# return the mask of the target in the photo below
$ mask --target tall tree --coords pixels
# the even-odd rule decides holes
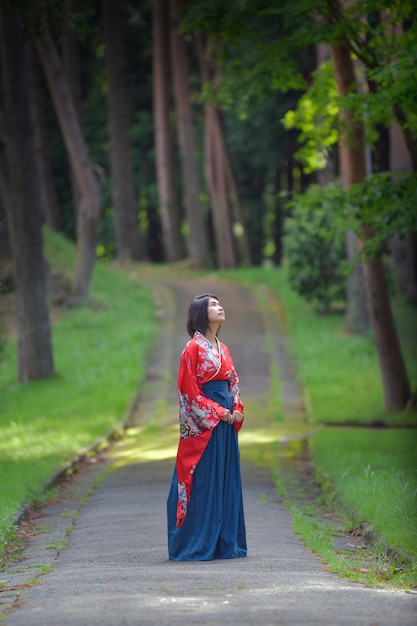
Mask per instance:
[[[233,234],[232,216],[227,183],[225,176],[225,155],[223,147],[222,134],[220,123],[220,116],[217,107],[210,105],[206,105],[204,141],[204,164],[206,183],[210,199],[214,234],[215,238],[217,267],[221,269],[235,268],[237,264],[236,246]]]
[[[112,194],[114,209],[116,240],[116,256],[123,260],[146,260],[146,255],[139,228],[138,209],[133,172],[131,149],[129,134],[129,123],[130,119],[126,75],[125,53],[124,48],[126,24],[125,0],[102,0],[103,16],[106,70],[108,85],[107,95],[108,111],[109,149]]]
[[[222,157],[225,169],[226,188],[228,191],[228,197],[231,207],[232,212],[240,225],[242,233],[242,248],[241,255],[244,265],[248,266],[252,266],[252,255],[250,241],[249,226],[246,218],[241,196],[228,147],[226,141],[226,134],[224,128],[224,123],[221,108],[217,106],[218,115],[219,119],[218,124],[222,150]],[[237,257],[236,262],[240,261]]]
[[[3,191],[2,185],[0,180],[0,263],[3,261],[9,261],[12,257],[12,250],[10,237],[9,232],[9,216],[7,212],[5,198]],[[0,284],[0,292],[3,290]]]
[[[30,45],[30,66],[31,88],[34,95],[35,130],[38,144],[37,157],[39,161],[40,181],[42,196],[42,206],[43,216],[46,223],[52,230],[60,232],[61,228],[61,223],[58,198],[53,175],[49,146],[46,117],[43,85],[41,79],[41,71],[34,47]]]
[[[306,94],[299,100],[297,113],[290,112],[287,116],[287,120],[292,120],[291,125],[287,122],[287,127],[296,127],[301,130],[300,138],[304,143],[299,155],[305,165],[312,168],[313,162],[322,167],[316,171],[317,181],[324,186],[336,179],[336,170],[330,149],[332,146],[329,139],[330,134],[337,135],[337,116],[334,114],[334,126],[329,134],[329,129],[322,128],[317,132],[316,128],[320,127],[320,123],[323,118],[323,109],[329,105],[334,86],[334,77],[332,72],[331,80],[328,84],[324,81],[328,70],[328,61],[330,57],[330,50],[328,45],[324,43],[316,44],[317,66]],[[370,319],[368,306],[364,272],[362,264],[356,262],[358,251],[358,239],[353,229],[348,229],[345,235],[347,259],[352,268],[347,278],[345,322],[345,327],[348,332],[356,334],[362,334],[370,329]],[[341,145],[339,150],[343,151],[345,146]],[[333,111],[338,109],[333,103]],[[325,84],[328,90],[322,89]]]
[[[178,32],[183,4],[182,0],[170,0],[171,16],[171,53],[173,72],[173,80],[181,161],[182,180],[184,188],[186,215],[189,227],[188,242],[188,251],[190,259],[198,265],[205,267],[209,266],[210,262],[207,226],[200,198],[200,181],[194,133],[190,91],[188,80],[188,64],[185,38]]]
[[[0,123],[0,261],[9,261],[12,257],[12,248],[11,203],[11,199],[10,184],[6,153],[4,121],[4,113],[3,119]],[[0,94],[2,95],[3,82],[1,79],[1,61],[0,63]],[[4,112],[3,97],[1,97],[1,110]],[[0,50],[0,60],[1,58],[1,48]]]
[[[410,302],[417,304],[417,234],[414,232],[409,232],[403,237],[394,236],[390,242],[390,249],[397,268],[398,276],[398,283],[401,290],[407,297]],[[389,147],[386,158],[384,163],[385,167],[381,167],[381,171],[391,170],[393,172],[400,172],[411,174],[413,170],[412,152],[407,144],[405,135],[403,129],[394,120],[384,132],[389,135],[385,142]],[[391,36],[397,35],[403,38],[404,34],[403,25],[392,25],[388,24],[387,28]],[[382,18],[386,20],[386,15]]]
[[[72,95],[75,110],[78,116],[79,123],[82,129],[82,92],[80,72],[80,60],[79,39],[76,35],[73,28],[66,28],[60,40],[62,55],[62,61],[68,84],[69,89]],[[72,166],[70,166],[70,176],[74,216],[77,224],[78,209],[81,203],[82,195],[77,182]],[[81,10],[81,0],[66,0],[67,5],[71,20],[74,21]]]
[[[386,409],[401,409],[405,407],[410,395],[410,386],[393,317],[383,260],[379,257],[368,260],[364,265],[371,319],[378,356],[383,386]],[[367,173],[365,155],[365,138],[363,122],[355,118],[354,113],[348,109],[341,109],[340,115],[344,130],[344,134],[340,147],[340,156],[342,180],[345,190],[364,180]],[[342,37],[332,43],[331,50],[339,96],[344,97],[353,92],[357,86],[354,66],[347,41]],[[372,237],[372,233],[364,228],[360,236],[365,240]],[[333,16],[333,7],[330,6],[330,20]]]
[[[77,255],[75,272],[73,277],[72,298],[75,303],[85,301],[88,297],[96,256],[95,250],[100,212],[101,193],[99,181],[81,128],[72,97],[61,61],[47,23],[43,20],[41,33],[35,35],[35,43],[47,81],[71,164],[77,183],[82,195],[82,199],[78,214],[77,225]]]
[[[225,140],[222,111],[218,105],[208,99],[205,104],[204,145],[204,166],[207,188],[211,203],[217,259],[217,263],[220,268],[233,268],[237,266],[237,255],[236,244],[233,229],[233,208],[243,228],[244,244],[243,250],[245,263],[249,266],[251,258],[246,226],[237,186]],[[201,72],[204,87],[215,91],[221,75],[221,64],[213,62],[213,39],[209,37],[204,37],[200,34],[197,39]]]
[[[403,238],[396,236],[390,240],[390,249],[397,267],[399,287],[411,303],[417,304],[417,235],[414,231],[406,234]],[[389,130],[390,136],[390,171],[397,172],[411,173],[413,168],[410,154],[407,148],[404,136],[398,124],[392,123]]]
[[[353,264],[353,268],[350,272],[347,280],[345,322],[346,331],[358,335],[363,334],[370,330],[370,318],[366,284],[363,263],[356,263],[359,246],[359,241],[356,233],[352,230],[347,230],[345,235],[346,241],[347,258],[349,263]]]
[[[18,339],[18,377],[20,381],[42,378],[52,375],[54,371],[47,296],[42,250],[40,173],[36,156],[37,145],[34,124],[34,105],[29,74],[29,56],[28,43],[21,17],[13,8],[7,15],[0,15],[0,33],[5,103],[6,150],[10,180],[10,194],[13,231],[13,248],[16,270],[16,292]]]
[[[164,242],[165,255],[168,262],[174,262],[185,258],[186,254],[185,242],[181,231],[181,215],[175,179],[173,144],[171,129],[170,112],[169,31],[169,0],[154,0],[152,17],[153,29],[153,105],[156,169],[159,202]]]

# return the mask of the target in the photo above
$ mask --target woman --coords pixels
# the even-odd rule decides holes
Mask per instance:
[[[187,330],[191,338],[181,355],[178,378],[178,386],[180,409],[180,438],[176,462],[167,504],[168,524],[168,548],[170,560],[206,560],[244,557],[247,553],[238,443],[237,434],[243,423],[243,405],[240,399],[238,379],[229,350],[216,336],[225,318],[225,313],[217,297],[211,293],[195,297],[189,308]]]

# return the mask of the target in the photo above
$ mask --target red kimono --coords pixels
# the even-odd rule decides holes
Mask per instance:
[[[225,344],[219,342],[220,350],[220,356],[209,341],[200,332],[196,331],[193,338],[188,342],[181,356],[178,377],[180,436],[176,462],[178,485],[177,526],[182,526],[187,511],[190,498],[194,471],[205,449],[213,431],[225,413],[224,407],[212,400],[205,397],[202,392],[202,385],[212,380],[227,380],[229,390],[233,398],[233,411],[237,410],[243,414],[243,405],[240,399],[239,382],[229,350]],[[234,424],[236,431],[240,430],[242,422]]]

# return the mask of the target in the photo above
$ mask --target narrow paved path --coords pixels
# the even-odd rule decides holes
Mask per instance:
[[[416,596],[396,591],[374,590],[345,582],[328,573],[318,558],[305,549],[292,530],[291,518],[280,500],[269,472],[250,462],[253,448],[262,456],[262,443],[279,437],[279,431],[268,413],[271,396],[270,358],[279,360],[279,368],[287,371],[287,380],[283,385],[285,412],[296,423],[302,411],[296,385],[274,314],[262,315],[252,292],[243,286],[213,281],[178,280],[155,286],[161,321],[161,334],[149,366],[148,380],[135,410],[132,427],[124,440],[116,444],[73,478],[62,500],[47,506],[37,524],[47,532],[37,534],[32,538],[24,561],[9,576],[9,585],[16,587],[5,594],[14,605],[6,620],[7,626],[117,626],[194,624],[239,625],[341,625],[417,625]],[[226,322],[220,336],[231,349],[240,378],[247,414],[241,441],[248,557],[244,559],[192,563],[171,562],[167,559],[165,505],[173,466],[177,433],[177,399],[175,381],[178,358],[186,340],[184,321],[189,302],[194,295],[207,291],[216,293],[226,307]],[[31,587],[27,585],[29,574],[41,582]],[[104,471],[104,478],[96,489],[91,488]],[[52,563],[52,572],[41,575],[46,569],[47,563]]]

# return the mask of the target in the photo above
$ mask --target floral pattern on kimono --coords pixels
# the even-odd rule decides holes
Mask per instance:
[[[225,412],[225,408],[216,402],[204,396],[202,392],[202,385],[211,380],[227,380],[233,404],[232,411],[237,410],[243,414],[243,405],[240,398],[239,382],[229,350],[225,344],[219,342],[220,355],[212,345],[200,332],[196,331],[193,337],[187,344],[181,356],[178,377],[180,440],[178,448],[176,463],[178,482],[177,526],[182,526],[188,509],[191,494],[193,474],[201,457],[205,450],[214,429],[221,420]],[[242,421],[233,425],[238,433],[242,425]]]

